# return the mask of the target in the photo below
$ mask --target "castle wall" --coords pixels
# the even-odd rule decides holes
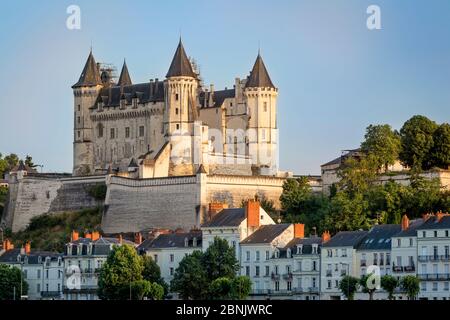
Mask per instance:
[[[5,213],[2,219],[2,225],[3,225],[15,232],[25,229],[33,217],[39,216],[48,213],[78,210],[84,208],[90,208],[102,205],[102,201],[98,201],[88,194],[88,189],[93,185],[104,182],[104,177],[64,178],[52,178],[27,176],[22,179],[10,181],[10,188],[7,205],[5,209]]]
[[[283,178],[245,176],[229,176],[198,174],[194,176],[172,177],[137,180],[113,176],[107,179],[108,190],[105,202],[105,210],[102,221],[102,228],[105,233],[136,232],[151,228],[167,228],[172,229],[181,228],[188,230],[203,223],[208,203],[215,201],[225,201],[232,207],[240,207],[243,200],[253,198],[258,195],[274,201],[275,206],[279,208],[279,200],[282,190]]]

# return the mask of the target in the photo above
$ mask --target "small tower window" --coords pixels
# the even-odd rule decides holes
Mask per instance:
[[[179,109],[177,108],[175,108],[175,114],[178,115],[179,113]]]
[[[263,108],[264,112],[267,112],[267,102],[264,102],[263,104]]]
[[[139,129],[139,136],[142,137],[144,136],[144,126],[140,126]]]
[[[80,131],[77,131],[77,135],[79,139],[80,137]]]
[[[176,124],[176,130],[179,130],[180,127],[179,124]]]
[[[80,124],[81,120],[79,116],[77,118],[77,123]]]
[[[126,127],[125,130],[125,137],[128,138],[130,137],[130,127]]]
[[[82,110],[81,109],[80,105],[77,106],[78,111]]]
[[[179,99],[179,94],[177,94],[179,93],[175,94],[175,100],[178,101]]]
[[[98,137],[101,138],[103,137],[103,125],[100,123],[98,126]]]
[[[110,139],[115,139],[115,132],[114,128],[111,128],[110,131]]]

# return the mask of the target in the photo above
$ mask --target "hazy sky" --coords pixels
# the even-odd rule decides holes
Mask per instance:
[[[3,154],[13,152],[23,156],[28,153],[47,171],[71,171],[72,164],[73,98],[71,87],[78,79],[92,44],[96,61],[114,63],[119,69],[125,56],[133,82],[145,82],[152,78],[164,79],[181,32],[187,54],[197,59],[206,84],[214,83],[216,89],[232,87],[235,77],[246,77],[256,57],[259,43],[263,58],[273,81],[279,89],[278,110],[281,168],[300,174],[319,174],[321,164],[339,155],[342,149],[357,147],[363,138],[365,127],[372,123],[388,123],[397,129],[413,114],[423,114],[440,123],[450,121],[450,0],[419,1],[395,0],[263,1],[259,0],[221,1],[44,1],[10,1],[3,3],[0,12],[0,150]],[[366,26],[367,8],[371,3],[381,7],[382,30],[369,31]],[[67,7],[73,3],[81,7],[81,30],[66,29]]]

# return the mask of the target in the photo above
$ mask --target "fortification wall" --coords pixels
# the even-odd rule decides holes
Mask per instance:
[[[105,202],[105,209],[102,221],[102,228],[105,233],[136,232],[151,228],[167,228],[171,229],[182,228],[186,230],[200,226],[205,220],[208,204],[213,201],[221,201],[226,202],[232,207],[239,207],[244,199],[255,198],[255,195],[263,196],[273,201],[278,208],[284,178],[241,176],[229,176],[198,174],[194,176],[172,177],[136,180],[122,177],[110,176],[107,180],[108,191]]]
[[[84,208],[91,208],[103,204],[103,201],[99,201],[94,198],[88,193],[89,187],[93,186],[100,183],[104,183],[105,176],[94,177],[60,178],[32,176],[27,176],[21,179],[11,179],[9,186],[10,186],[8,200],[4,215],[1,224],[15,232],[22,230],[28,225],[33,217],[49,213],[78,210]]]
[[[139,180],[113,176],[108,177],[107,182],[108,189],[105,204],[105,208],[102,220],[102,230],[106,233],[133,232],[155,227],[175,229],[179,227],[189,229],[200,223],[200,175],[196,176],[189,176],[143,179]]]

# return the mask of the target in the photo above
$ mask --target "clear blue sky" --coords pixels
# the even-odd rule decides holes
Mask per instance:
[[[365,127],[372,123],[388,123],[397,129],[413,114],[423,114],[440,123],[450,120],[450,0],[421,1],[343,0],[265,1],[257,0],[233,1],[88,1],[73,0],[69,1],[10,1],[3,3],[0,13],[0,120],[0,153],[32,154],[36,163],[45,164],[44,171],[72,171],[73,103],[71,85],[77,81],[92,44],[97,61],[115,63],[119,68],[125,56],[133,82],[144,82],[156,77],[163,79],[168,68],[181,31],[187,53],[199,62],[206,83],[214,83],[216,88],[231,87],[236,76],[245,77],[253,65],[260,42],[262,55],[273,81],[279,88],[278,116],[281,167],[299,174],[319,174],[321,164],[339,155],[341,150],[358,146],[363,137]],[[370,31],[366,28],[366,9],[371,3],[381,6],[382,30]],[[66,25],[66,9],[72,3],[81,7],[81,30],[67,30]]]

